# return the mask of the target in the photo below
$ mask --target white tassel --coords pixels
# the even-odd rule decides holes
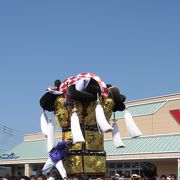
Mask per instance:
[[[99,103],[96,107],[95,111],[96,115],[96,119],[97,123],[103,133],[104,132],[112,131],[113,129],[106,119],[105,114],[104,116],[104,111],[101,105]]]
[[[121,148],[125,147],[125,146],[121,138],[118,125],[117,122],[114,121],[113,125],[111,126],[113,127],[112,136],[113,143],[117,148]]]
[[[44,111],[41,115],[40,122],[42,134],[43,133],[46,137],[48,133],[47,130],[48,132],[48,126],[47,128],[48,124],[48,120],[46,115]]]
[[[53,123],[48,123],[48,127],[47,142],[47,149],[49,153],[51,151],[53,147],[55,147],[56,144],[55,139],[55,135],[54,128],[52,124]]]
[[[77,109],[75,108],[74,107],[73,112],[71,118],[71,129],[73,141],[73,144],[76,144],[78,142],[85,142],[85,140],[82,134],[81,128],[80,127],[79,118],[76,112]]]
[[[131,137],[137,137],[142,135],[141,131],[139,130],[134,121],[131,114],[127,111],[126,111],[124,115],[125,122],[128,132]]]

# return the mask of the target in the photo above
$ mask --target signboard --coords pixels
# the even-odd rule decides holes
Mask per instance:
[[[10,159],[14,159],[19,158],[14,154],[16,153],[2,153],[4,154],[0,155],[0,159],[5,160]]]
[[[174,109],[176,110],[170,110],[170,113],[172,116],[180,126],[180,110],[178,109]]]

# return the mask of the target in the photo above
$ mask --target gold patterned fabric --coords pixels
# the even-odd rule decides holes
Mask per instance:
[[[64,106],[65,101],[63,97],[61,97],[61,96],[57,98],[55,102],[55,119],[56,125],[62,127],[66,127],[70,126],[70,118],[72,114],[73,104],[67,105],[69,106]],[[89,104],[83,104],[78,101],[75,101],[78,116],[81,124],[84,124],[88,126],[92,126],[96,125],[96,119],[95,115],[96,101],[92,102]],[[113,100],[110,98],[101,98],[102,107],[103,107],[105,115],[108,121],[111,117],[112,113],[112,111],[114,104]]]
[[[85,142],[85,146],[86,150],[94,150],[103,151],[104,149],[104,143],[103,134],[101,133],[98,132],[100,131],[87,131],[86,129],[85,133],[85,137],[86,141]]]
[[[96,155],[88,156],[89,155],[85,156],[84,157],[84,172],[87,173],[101,173],[105,172],[104,173],[106,172],[106,168],[105,157],[103,156],[96,156],[98,155],[94,156]]]
[[[72,137],[70,121],[72,113],[72,110],[75,103],[77,110],[77,115],[78,115],[82,133],[85,139],[85,143],[75,143],[70,150],[70,155],[65,158],[64,165],[66,170],[69,175],[78,174],[94,174],[98,175],[98,173],[105,173],[106,169],[106,165],[105,160],[106,158],[104,150],[104,136],[102,132],[99,132],[96,121],[95,110],[97,103],[96,101],[88,103],[82,103],[78,101],[75,101],[67,106],[64,106],[65,102],[64,98],[60,96],[57,99],[55,103],[55,115],[56,125],[62,127],[62,140],[72,139]],[[100,97],[100,101],[103,108],[107,120],[109,120],[111,117],[114,104],[113,100],[109,98]]]
[[[108,119],[109,121],[111,117],[114,104],[114,103],[113,99],[109,98],[105,98],[107,99],[102,100],[102,104],[107,121]]]
[[[70,118],[72,114],[73,104],[69,104],[68,106],[63,105],[65,104],[65,101],[63,97],[58,97],[55,102],[55,121],[57,126],[64,127],[69,127],[70,125]],[[82,112],[83,108],[81,103],[78,101],[75,102],[77,110],[77,114],[80,120],[80,123],[82,123]]]
[[[72,134],[70,130],[68,131],[62,131],[62,139],[66,141],[67,140],[72,139]],[[82,150],[82,143],[79,142],[79,143],[74,144],[71,148],[70,150]]]
[[[92,131],[88,130],[85,130],[85,137],[86,141],[85,142],[84,147],[86,150],[90,150],[103,151],[104,149],[104,141],[103,137],[104,137],[102,133],[100,133],[97,129]],[[62,139],[65,140],[72,139],[72,134],[70,130],[66,131],[62,131]],[[76,143],[76,144],[72,146],[71,150],[82,150],[82,143]]]
[[[63,162],[65,168],[67,172],[67,174],[79,174],[83,173],[83,165],[82,156],[80,155],[70,155],[64,160],[64,164]]]
[[[105,156],[91,155],[83,155],[85,156],[79,155],[69,155],[64,161],[64,166],[67,172],[67,174],[93,174],[93,173],[97,175],[99,173],[105,173],[106,171],[106,165]]]

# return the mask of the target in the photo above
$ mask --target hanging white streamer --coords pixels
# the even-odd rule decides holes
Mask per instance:
[[[44,111],[41,115],[40,122],[41,130],[44,135],[47,136],[48,132],[47,133],[48,130],[48,126],[47,128],[48,124],[48,120],[46,115]]]
[[[136,125],[133,119],[131,114],[127,111],[126,111],[124,115],[125,122],[128,132],[131,137],[137,137],[142,135],[141,131],[139,129]]]
[[[48,127],[47,142],[47,149],[49,153],[51,151],[54,146],[55,148],[56,142],[55,143],[55,138],[54,125],[53,127],[52,123],[48,123]]]
[[[104,116],[104,111],[101,105],[99,103],[96,107],[95,111],[96,115],[96,119],[97,123],[99,126],[102,132],[105,132],[112,131],[113,128],[111,126],[106,119],[105,114]]]
[[[114,147],[120,148],[125,147],[125,146],[121,138],[119,128],[117,122],[114,122],[112,126],[113,127],[112,136],[113,144],[116,146]]]
[[[82,134],[81,128],[80,127],[79,118],[76,112],[73,110],[74,112],[72,113],[71,120],[71,129],[73,141],[73,145],[74,144],[78,142],[85,142],[85,140]]]

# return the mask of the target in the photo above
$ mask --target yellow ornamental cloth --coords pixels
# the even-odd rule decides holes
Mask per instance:
[[[62,140],[66,141],[67,140],[72,139],[72,135],[71,131],[68,131],[64,132],[63,130],[62,135]],[[82,144],[83,143],[79,142],[75,144],[69,149],[72,150],[82,150]]]
[[[89,126],[96,125],[96,121],[95,110],[97,103],[98,102],[94,101],[90,103],[90,104],[87,108],[87,114],[84,119],[85,120],[85,124]],[[109,98],[100,98],[100,101],[104,110],[105,116],[108,121],[109,121],[112,115],[112,112],[114,104],[113,99]]]
[[[69,104],[68,106],[64,106],[65,99],[61,96],[57,98],[55,102],[55,121],[57,126],[64,127],[69,127],[70,125],[70,118],[72,114],[72,110],[74,106],[73,104]],[[88,106],[84,106],[81,102],[77,101],[74,101],[76,105],[77,110],[77,114],[79,118],[81,124],[92,126],[96,125],[95,109],[97,104],[96,101],[91,102]],[[114,104],[113,100],[110,98],[100,98],[101,103],[104,110],[105,115],[107,120],[109,120],[111,117]]]
[[[85,146],[86,150],[96,150],[100,151],[104,150],[104,140],[103,136],[104,137],[103,133],[99,133],[99,131],[90,131],[86,130],[85,133],[86,140],[85,142]]]
[[[89,174],[93,174],[97,175],[99,173],[105,173],[106,171],[106,163],[105,156],[89,155],[81,156],[83,155],[68,155],[64,160],[64,166],[66,170],[68,175],[76,174],[80,174],[84,173]],[[84,168],[84,172],[83,170]]]
[[[101,105],[102,103],[103,110],[104,108],[104,113],[107,120],[109,121],[112,115],[112,111],[113,109],[114,103],[113,99],[109,98],[105,98],[107,99],[103,99]]]
[[[82,156],[80,155],[70,155],[65,158],[63,163],[68,175],[73,174],[79,174],[83,173],[83,163]]]
[[[62,97],[58,97],[55,102],[55,121],[57,126],[59,127],[59,126],[63,127],[67,127],[68,126],[70,117],[67,109],[64,105],[64,98]]]
[[[90,156],[86,155],[88,156],[84,156],[84,172],[87,173],[98,173],[96,174],[106,172],[106,167],[105,156],[96,156],[94,155]]]
[[[67,105],[69,106],[64,106],[65,100],[63,97],[58,97],[55,102],[55,121],[57,126],[64,127],[69,127],[70,125],[70,118],[72,114],[72,110],[74,107],[74,105],[73,104]],[[80,120],[80,123],[82,123],[82,104],[78,101],[75,102],[77,110],[77,114]]]
[[[62,127],[62,140],[72,139],[71,126],[70,121],[72,114],[72,110],[75,104],[77,109],[76,113],[77,113],[81,126],[81,130],[85,139],[85,143],[78,143],[74,144],[70,150],[70,154],[65,158],[64,162],[64,166],[66,170],[68,175],[83,174],[83,173],[88,174],[92,174],[96,175],[98,174],[102,174],[106,172],[106,157],[107,156],[100,154],[104,152],[104,148],[103,133],[99,133],[97,126],[95,110],[97,105],[96,101],[86,103],[82,103],[78,101],[75,101],[67,106],[64,106],[65,100],[62,96],[58,96],[55,102],[55,115],[56,125]],[[100,102],[107,120],[110,120],[114,104],[113,100],[110,98],[104,98],[100,97]],[[96,151],[100,152],[95,154]]]
[[[96,125],[95,109],[96,105],[96,101],[94,101],[90,103],[86,110],[87,114],[86,112],[87,115],[84,117],[85,123],[86,125],[91,126]]]

